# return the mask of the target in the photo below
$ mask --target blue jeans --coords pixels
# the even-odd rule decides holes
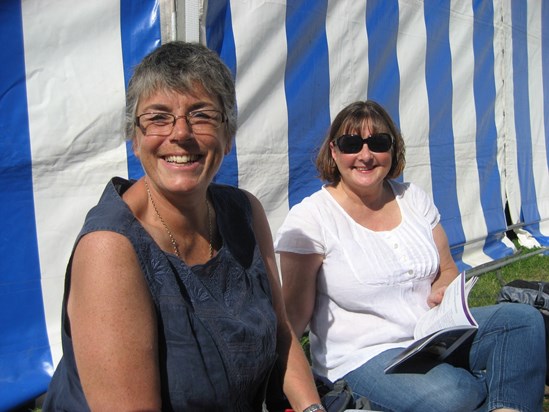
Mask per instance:
[[[424,374],[385,374],[383,370],[389,360],[402,349],[391,349],[380,354],[353,371],[344,376],[357,396],[364,396],[369,399],[374,410],[403,412],[404,411],[490,411],[497,408],[508,408],[530,412],[541,412],[543,403],[546,368],[545,326],[541,315],[538,310],[528,305],[513,303],[505,303],[496,305],[470,309],[479,325],[470,353],[470,367],[472,372],[443,363],[436,366]]]

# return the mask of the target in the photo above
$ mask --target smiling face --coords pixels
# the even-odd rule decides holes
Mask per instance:
[[[340,151],[332,139],[330,144],[331,155],[339,171],[341,177],[340,184],[349,188],[354,192],[358,194],[376,189],[381,188],[385,179],[390,171],[392,162],[392,150],[385,152],[377,153],[369,150],[368,145],[364,144],[359,152],[347,154]],[[387,132],[386,130],[373,130],[372,126],[366,121],[364,121],[360,130],[347,130],[344,126],[338,136],[348,133],[361,135],[364,139],[374,133]]]
[[[143,131],[137,128],[133,144],[133,148],[151,182],[159,189],[166,193],[173,192],[187,193],[197,190],[205,190],[217,172],[225,155],[230,151],[230,142],[225,123],[221,123],[220,127],[207,132],[194,133],[187,123],[186,118],[182,117],[177,120],[171,133],[167,136],[151,135],[145,135]],[[164,90],[157,90],[150,95],[140,100],[137,106],[137,115],[153,112],[158,113],[170,113],[176,116],[183,116],[192,111],[201,110],[221,110],[217,101],[206,93],[202,87],[195,87],[193,94]]]

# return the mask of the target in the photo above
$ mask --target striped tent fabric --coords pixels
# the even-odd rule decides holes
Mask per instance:
[[[133,67],[146,53],[160,45],[164,28],[161,22],[159,4],[153,0],[98,0],[76,3],[70,0],[5,0],[0,3],[0,151],[0,184],[1,188],[0,214],[4,221],[0,239],[0,410],[7,410],[45,392],[53,371],[61,356],[60,320],[64,273],[71,249],[87,212],[97,201],[108,179],[113,176],[140,175],[140,167],[130,153],[124,138],[123,116],[125,100],[125,86]]]
[[[235,72],[239,110],[239,127],[235,149],[224,165],[218,179],[245,187],[258,195],[267,209],[273,231],[280,225],[290,207],[321,187],[314,166],[314,157],[331,121],[344,106],[356,100],[374,99],[385,107],[402,130],[407,148],[407,165],[402,180],[414,182],[431,194],[442,215],[442,223],[448,235],[454,258],[462,270],[513,254],[516,249],[507,237],[506,203],[512,223],[520,225],[519,236],[527,246],[547,246],[549,242],[549,211],[548,140],[544,125],[548,119],[543,97],[549,86],[549,3],[540,1],[461,1],[333,0],[273,2],[234,0],[210,3],[206,12],[205,35],[208,46],[218,52]]]
[[[0,239],[0,410],[7,410],[44,392],[61,354],[60,318],[64,273],[73,243],[88,210],[94,205],[110,176],[138,178],[144,173],[123,136],[124,90],[135,63],[161,43],[177,38],[201,41],[217,52],[234,73],[240,122],[233,149],[215,180],[240,186],[259,196],[266,210],[274,234],[291,206],[321,187],[314,165],[315,154],[333,118],[347,103],[371,98],[386,107],[405,135],[407,164],[402,180],[415,182],[430,194],[439,208],[457,265],[463,270],[512,255],[516,249],[506,235],[509,224],[516,225],[520,241],[527,246],[549,246],[549,107],[544,96],[549,94],[549,3],[543,0],[441,0],[424,2],[416,0],[176,0],[98,0],[76,3],[70,0],[5,0],[0,3],[0,141],[1,216],[5,217]]]

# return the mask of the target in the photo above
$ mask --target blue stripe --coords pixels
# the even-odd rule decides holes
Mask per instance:
[[[236,52],[232,24],[232,18],[229,0],[220,0],[209,3],[206,18],[206,37],[207,45],[210,49],[215,50],[231,71],[235,80],[237,73]],[[238,186],[238,168],[237,149],[236,142],[234,142],[230,153],[225,156],[223,163],[214,180],[217,182]]]
[[[476,113],[476,149],[477,169],[479,173],[480,197],[482,209],[488,232],[483,249],[485,253],[493,259],[497,259],[514,253],[511,249],[501,242],[501,235],[506,231],[507,225],[504,211],[501,205],[502,194],[501,189],[500,173],[497,162],[497,131],[495,121],[495,111],[496,89],[494,73],[495,69],[493,45],[494,39],[494,29],[493,24],[494,14],[493,3],[485,0],[473,0],[474,20],[473,35],[474,65],[474,77],[473,82]]]
[[[33,198],[32,168],[25,70],[21,1],[1,1],[0,6],[0,39],[2,43],[0,50],[0,97],[0,131],[0,185],[3,200],[0,204],[0,216],[4,217],[0,247],[0,324],[2,328],[0,336],[0,410],[8,410],[46,391],[50,378],[46,368],[53,368],[46,327],[43,305]]]
[[[432,1],[424,5],[427,40],[426,57],[426,82],[429,104],[429,112],[430,132],[429,141],[431,172],[434,202],[441,211],[441,222],[448,236],[450,245],[457,245],[452,248],[452,254],[455,261],[461,261],[465,239],[461,221],[461,217],[457,195],[455,150],[454,145],[454,134],[452,124],[452,79],[451,74],[452,62],[449,38],[449,22],[450,0],[439,0],[436,7]]]
[[[316,152],[327,132],[330,122],[330,111],[329,107],[330,87],[328,45],[325,31],[327,10],[327,0],[303,0],[290,2],[286,9],[286,31],[288,52],[285,79],[285,91],[287,100],[288,120],[288,137],[289,185],[289,206],[292,206],[319,189],[321,184],[317,177],[315,162]]]
[[[399,107],[400,85],[400,76],[397,53],[397,38],[399,26],[399,15],[398,0],[387,0],[383,2],[368,2],[366,12],[366,30],[368,38],[368,57],[369,65],[367,97],[381,104],[388,112],[399,129],[400,127],[400,112]],[[403,181],[402,175],[396,180]]]
[[[127,87],[135,66],[142,60],[144,56],[159,46],[161,43],[160,15],[158,2],[155,0],[120,0],[120,18],[122,50],[124,70],[125,83]],[[127,142],[126,147],[127,153],[128,177],[136,179],[143,175],[143,170],[140,162],[133,153],[131,142]]]
[[[541,41],[542,45],[541,51],[542,55],[542,82],[544,101],[544,106],[543,113],[545,132],[545,137],[546,159],[548,167],[549,165],[549,90],[549,1],[543,1],[541,7],[541,29],[542,37]],[[549,246],[549,241],[544,243],[545,246]],[[546,192],[545,196],[549,196]]]
[[[530,111],[528,87],[529,77],[528,69],[527,36],[527,4],[520,0],[513,0],[511,4],[513,60],[513,85],[515,120],[517,148],[517,165],[521,197],[521,221],[527,225],[523,228],[528,231],[535,237],[541,240],[542,236],[539,230],[539,224],[540,216],[537,205],[537,200],[532,161],[532,133],[530,125]]]
[[[400,77],[397,54],[397,38],[399,26],[399,15],[398,0],[387,0],[378,2],[368,1],[366,11],[366,30],[368,38],[368,56],[369,66],[367,98],[378,102],[388,111],[396,125],[400,127],[399,105],[400,87]]]

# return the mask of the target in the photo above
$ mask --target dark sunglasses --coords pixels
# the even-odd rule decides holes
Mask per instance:
[[[363,136],[346,134],[339,137],[335,140],[335,143],[341,152],[347,154],[359,153],[361,151],[364,144],[368,144],[368,149],[373,152],[380,153],[386,152],[390,150],[393,143],[393,140],[391,135],[387,133],[377,133],[371,135],[366,138],[361,138]]]

